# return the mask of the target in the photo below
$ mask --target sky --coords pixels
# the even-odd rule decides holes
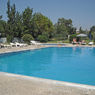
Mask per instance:
[[[77,28],[78,30],[80,26],[84,29],[90,29],[91,26],[95,25],[95,0],[10,0],[11,4],[11,5],[15,3],[17,11],[21,12],[24,11],[25,7],[26,9],[28,5],[31,8],[33,8],[33,13],[37,12],[41,12],[42,14],[46,16],[55,24],[58,20],[58,18],[60,18],[64,17],[66,19],[72,19],[73,23],[73,26]],[[6,20],[7,20],[7,16],[6,12],[7,8],[7,1],[9,0],[0,0],[0,15],[3,15],[3,19]]]

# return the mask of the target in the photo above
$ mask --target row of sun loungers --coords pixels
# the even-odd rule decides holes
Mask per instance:
[[[15,42],[17,43],[11,43],[9,44],[13,47],[21,47],[26,46],[28,45],[23,43],[19,43]]]
[[[72,44],[86,45],[88,43],[84,42],[86,41],[84,40],[77,42],[76,39],[73,39]],[[89,42],[88,45],[94,45],[94,43],[93,42]]]
[[[87,45],[87,43],[85,42],[72,42],[72,44],[76,44],[83,45]],[[88,45],[94,45],[94,43],[93,42],[89,42]]]
[[[18,47],[24,47],[28,45],[23,43],[19,43],[15,42],[17,43],[4,44],[0,44],[0,48],[5,48]]]
[[[0,48],[10,48],[12,46],[4,44],[0,44]]]
[[[18,47],[24,47],[28,45],[24,43],[20,43],[16,42],[15,43],[5,44],[0,44],[0,48],[5,48]],[[42,44],[36,41],[31,41],[31,43],[29,44],[34,45],[40,45]]]

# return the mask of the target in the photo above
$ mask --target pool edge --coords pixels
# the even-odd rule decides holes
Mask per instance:
[[[41,78],[29,76],[27,76],[16,74],[3,72],[0,72],[0,76],[4,76],[16,78],[21,79],[28,81],[34,81],[43,82],[49,84],[58,85],[70,87],[80,88],[83,89],[81,88],[85,89],[88,89],[95,90],[95,86],[91,85],[81,84],[68,82],[60,81],[48,79]]]

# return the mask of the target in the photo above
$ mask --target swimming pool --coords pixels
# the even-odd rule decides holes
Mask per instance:
[[[95,48],[83,47],[50,47],[52,48],[47,48],[34,50],[30,50],[21,52],[8,53],[4,54],[0,54],[0,71],[3,72],[13,73],[18,74],[37,77],[43,78],[56,80],[70,82],[78,83],[82,84],[95,85]]]

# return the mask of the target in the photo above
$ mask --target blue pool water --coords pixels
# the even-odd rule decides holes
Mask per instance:
[[[32,76],[49,79],[58,80],[62,81],[78,83],[91,85],[95,85],[95,48],[82,48],[78,47],[74,48],[61,47],[63,48],[54,47],[52,48],[47,48],[35,50],[20,52],[15,53],[1,54],[0,57],[0,71],[3,72],[14,73],[23,75]]]

